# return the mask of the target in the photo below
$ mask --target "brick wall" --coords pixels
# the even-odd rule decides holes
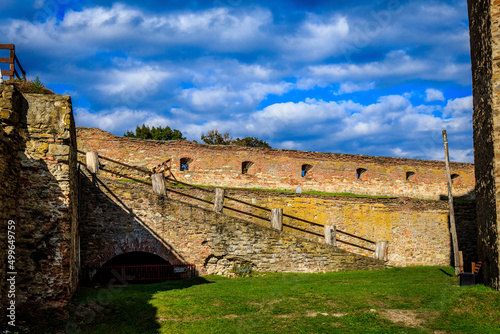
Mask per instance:
[[[77,266],[77,241],[78,237],[77,212],[76,131],[75,132],[70,96],[19,93],[12,85],[0,85],[2,110],[2,125],[0,149],[0,173],[2,188],[0,192],[1,236],[6,234],[6,218],[16,222],[16,292],[19,313],[26,302],[46,306],[62,305],[69,299],[76,288],[78,277]],[[5,254],[1,254],[3,266]],[[6,287],[2,286],[3,297]]]
[[[227,196],[268,208],[283,208],[283,213],[324,225],[336,225],[340,230],[375,241],[389,241],[388,256],[389,264],[397,266],[430,265],[450,265],[452,257],[449,229],[449,211],[447,201],[434,201],[410,199],[383,199],[325,196],[302,194],[284,194],[251,190],[225,189]],[[455,202],[455,212],[459,247],[463,254],[466,267],[470,268],[470,261],[477,261],[477,234],[475,216],[475,205],[473,201]],[[224,204],[268,219],[269,212],[226,199]],[[196,189],[175,187],[170,189],[211,201],[215,195]],[[323,234],[325,229],[285,217],[284,223],[318,233]],[[168,197],[189,202],[210,209],[210,205],[169,192]],[[374,254],[339,242],[339,248],[369,256]],[[301,232],[285,227],[284,231],[323,242],[323,238]],[[373,245],[340,234],[339,239],[357,244],[374,249]],[[255,223],[269,227],[269,222],[256,218],[249,218]],[[224,210],[226,214],[238,217],[244,216],[231,210]]]
[[[200,274],[221,274],[232,268],[233,263],[238,262],[252,263],[254,270],[281,272],[317,272],[358,269],[375,269],[384,267],[383,262],[367,257],[347,252],[322,243],[309,240],[236,218],[215,213],[196,206],[171,199],[160,199],[152,193],[150,187],[122,182],[100,176],[94,179],[85,177],[82,188],[81,245],[82,267],[98,267],[115,256],[130,251],[147,251],[161,256],[172,264],[194,263]]]
[[[500,207],[499,196],[500,190],[497,185],[499,181],[499,163],[496,158],[500,153],[500,131],[498,127],[500,123],[500,118],[499,114],[500,106],[499,68],[497,63],[500,49],[499,26],[500,5],[498,1],[484,0],[472,1],[468,0],[472,73],[473,81],[473,96],[474,156],[476,168],[475,174],[476,180],[478,223],[479,236],[478,241],[478,251],[480,259],[484,261],[483,270],[485,282],[500,291],[500,252],[499,235],[500,225],[498,221]]]
[[[447,195],[446,176],[444,162],[341,154],[335,154],[272,149],[250,148],[234,146],[219,146],[203,145],[185,141],[172,141],[166,142],[119,137],[95,128],[77,128],[78,148],[84,151],[96,151],[103,156],[112,158],[128,164],[150,168],[168,159],[172,159],[173,171],[178,179],[193,184],[254,188],[295,190],[297,186],[302,186],[304,191],[311,190],[340,193],[350,192],[358,194],[414,197],[419,198],[438,199]],[[452,173],[458,175],[453,181],[454,196],[474,197],[474,170],[472,164],[462,163],[451,163]],[[185,157],[190,161],[188,170],[181,171],[180,160]],[[242,164],[245,160],[252,163],[246,174],[242,174]],[[313,167],[302,177],[302,165],[309,165]],[[365,171],[357,179],[357,173],[362,167]],[[128,169],[116,168],[126,173],[130,173]]]

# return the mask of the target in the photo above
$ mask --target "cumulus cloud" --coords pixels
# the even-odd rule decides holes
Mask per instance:
[[[406,81],[414,79],[421,79],[441,81],[457,81],[461,82],[466,79],[463,76],[463,72],[470,71],[470,64],[466,63],[454,63],[444,64],[439,61],[430,61],[426,59],[421,59],[408,55],[404,50],[396,50],[388,53],[382,61],[377,61],[361,63],[348,63],[326,64],[309,66],[303,77],[299,79],[298,85],[307,87],[309,82],[315,82],[317,86],[346,81],[356,81],[360,82],[373,81],[383,82],[388,80],[397,82]]]
[[[443,115],[448,116],[453,116],[455,117],[467,115],[468,116],[472,115],[473,103],[472,95],[466,97],[458,98],[447,101],[447,105],[445,106],[443,111]]]
[[[8,0],[0,4],[7,12],[0,20],[0,34],[15,43],[21,62],[31,76],[39,75],[46,84],[59,92],[72,91],[77,125],[98,126],[119,135],[143,123],[178,128],[190,139],[199,139],[202,133],[214,128],[229,132],[234,136],[260,136],[276,147],[337,152],[442,159],[441,129],[448,130],[453,158],[471,161],[471,127],[472,97],[456,93],[471,85],[466,3],[407,0],[391,10],[388,5],[361,0],[352,5],[324,1],[308,7],[307,12],[295,2],[251,3],[239,1],[237,7],[226,1],[209,3],[177,2],[174,10],[151,0],[141,3],[125,0],[106,6],[59,0],[62,6],[47,17],[31,18],[52,1],[32,0],[26,8],[13,11]]]
[[[355,83],[348,81],[349,82],[344,82],[340,84],[340,86],[339,90],[335,93],[336,95],[347,94],[362,91],[370,90],[374,88],[376,83],[372,82],[367,82]]]
[[[426,94],[425,101],[429,102],[434,101],[444,101],[445,99],[443,93],[439,90],[431,88],[427,88],[425,92]]]

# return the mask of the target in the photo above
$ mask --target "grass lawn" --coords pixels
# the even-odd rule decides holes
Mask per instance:
[[[459,287],[458,278],[452,276],[454,269],[447,267],[414,267],[410,268],[395,268],[376,271],[362,271],[319,274],[255,274],[251,277],[228,278],[217,276],[207,276],[184,280],[145,285],[133,285],[117,287],[81,288],[69,308],[69,320],[52,320],[45,328],[36,328],[36,333],[62,333],[61,328],[70,333],[309,333],[500,333],[500,293],[480,285],[473,287]]]

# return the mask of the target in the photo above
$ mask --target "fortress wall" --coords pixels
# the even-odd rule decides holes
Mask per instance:
[[[309,240],[233,217],[216,213],[196,206],[171,199],[160,199],[153,194],[149,186],[117,181],[100,175],[95,179],[85,177],[82,184],[82,213],[80,226],[82,235],[82,268],[102,266],[105,262],[122,253],[133,251],[145,251],[157,254],[173,264],[194,263],[200,274],[222,274],[231,269],[234,263],[251,263],[254,270],[278,272],[318,272],[363,269],[378,269],[386,267],[383,262],[372,258],[350,253],[325,244]]]
[[[447,201],[436,201],[405,199],[386,199],[322,196],[303,194],[286,194],[247,190],[227,189],[225,195],[268,208],[283,208],[284,213],[324,225],[335,225],[341,230],[375,241],[389,241],[389,264],[397,266],[432,265],[450,265],[452,258],[449,228],[449,213]],[[457,231],[460,249],[463,253],[466,268],[470,268],[470,261],[477,261],[477,235],[474,202],[455,202],[455,208]],[[226,199],[225,205],[250,212],[263,217],[269,217],[268,212]],[[213,195],[200,190],[175,187],[171,189],[209,200],[213,200]],[[285,218],[284,223],[303,228],[322,234],[324,228]],[[263,220],[242,215],[230,210],[224,209],[225,214],[243,218],[268,227],[270,223]],[[169,192],[169,198],[185,201],[211,209],[209,205]],[[373,253],[339,243],[340,248],[373,257]],[[287,232],[320,241],[324,239],[284,227]],[[373,248],[374,246],[357,240],[355,243]],[[339,239],[351,242],[352,238],[339,235]]]
[[[16,223],[18,215],[16,193],[18,188],[20,169],[19,160],[17,157],[18,150],[20,150],[22,141],[19,135],[19,120],[20,116],[18,112],[21,98],[21,94],[15,91],[13,86],[0,85],[0,120],[1,124],[0,129],[0,246],[0,315],[1,319],[0,324],[7,320],[5,312],[8,300],[7,295],[8,287],[6,279],[8,252],[8,233],[9,219]]]
[[[499,217],[500,207],[500,189],[498,185],[500,178],[500,168],[498,159],[500,155],[500,86],[498,61],[500,57],[499,35],[500,25],[500,4],[495,0],[469,0],[468,4],[473,88],[473,98],[474,156],[476,168],[475,174],[476,180],[478,224],[478,247],[479,259],[483,261],[482,270],[487,284],[500,291],[500,241],[499,237],[500,229]]]
[[[326,192],[342,193],[349,192],[358,194],[373,195],[401,196],[418,198],[437,199],[447,195],[446,177],[444,162],[406,159],[284,150],[223,146],[204,145],[185,141],[160,141],[133,139],[117,136],[95,128],[78,128],[78,148],[83,151],[96,151],[103,156],[112,158],[131,165],[151,168],[168,159],[172,159],[172,166],[175,175],[179,180],[194,184],[254,188],[295,190],[297,186],[302,186],[304,190],[314,190]],[[454,196],[474,197],[474,169],[472,164],[464,163],[451,163],[452,173],[459,176],[453,180]],[[109,163],[103,163],[109,167],[121,172],[141,177],[143,175]],[[180,171],[180,158],[190,158],[189,171]],[[253,162],[246,175],[242,173],[242,164],[246,161]],[[305,163],[313,166],[304,177],[300,174]],[[360,167],[367,170],[357,178],[357,171]]]
[[[70,299],[77,285],[78,277],[78,224],[77,199],[78,179],[76,163],[76,137],[70,97],[51,94],[34,94],[20,93],[13,85],[0,85],[0,91],[5,92],[1,101],[2,105],[8,105],[11,92],[14,99],[12,114],[7,113],[8,108],[2,109],[2,116],[18,121],[14,128],[2,119],[2,135],[0,147],[0,176],[2,185],[0,207],[2,218],[2,237],[6,234],[5,219],[14,220],[16,228],[15,248],[16,294],[18,313],[26,302],[41,306],[55,306],[62,305]],[[2,296],[6,292],[2,285]],[[6,244],[2,243],[2,252]]]

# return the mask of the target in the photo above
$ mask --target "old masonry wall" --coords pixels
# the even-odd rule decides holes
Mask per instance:
[[[0,244],[5,246],[0,248],[0,284],[3,307],[8,300],[6,279],[10,272],[15,272],[16,288],[15,296],[18,313],[27,307],[64,305],[72,295],[78,283],[78,257],[77,194],[78,184],[76,162],[76,138],[70,96],[50,94],[29,94],[20,92],[12,84],[0,84],[0,178]],[[7,252],[8,226],[12,226],[9,239],[15,247],[11,253],[13,262],[6,262]]]

